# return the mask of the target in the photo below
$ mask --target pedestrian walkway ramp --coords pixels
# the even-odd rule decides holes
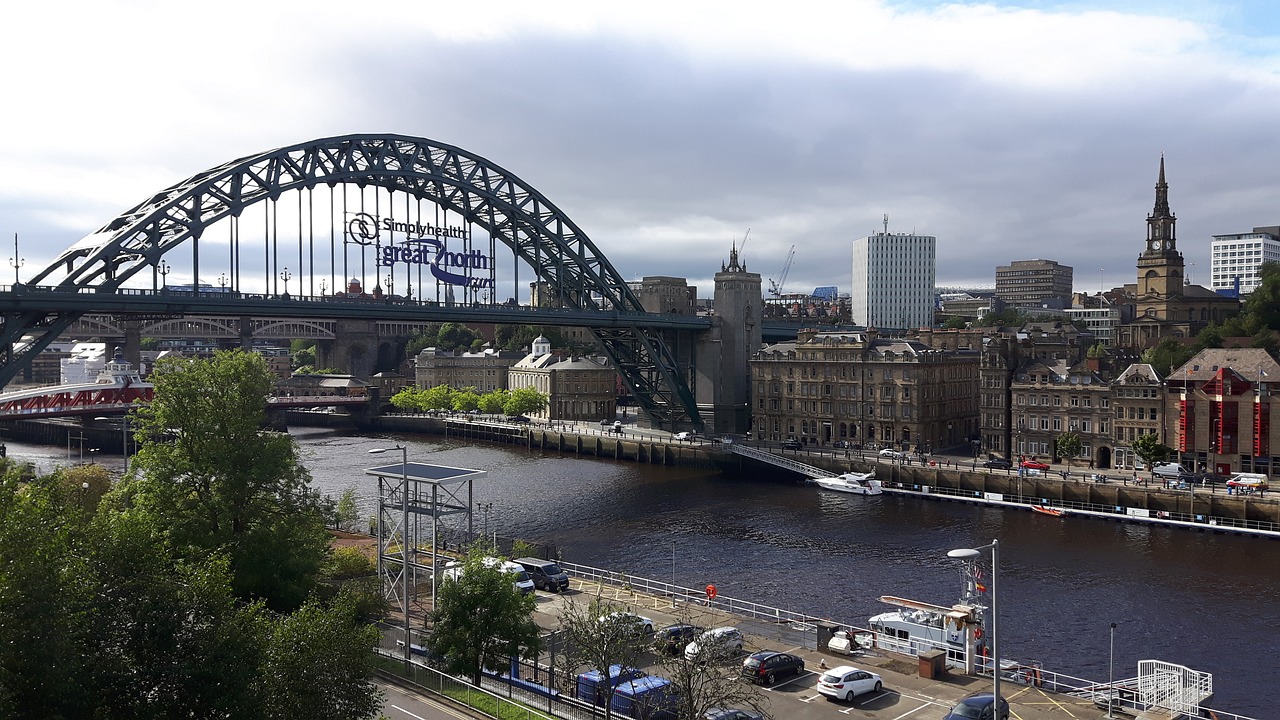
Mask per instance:
[[[731,447],[734,454],[744,456],[812,478],[832,477],[835,473],[831,471],[816,467],[757,448],[735,443]]]

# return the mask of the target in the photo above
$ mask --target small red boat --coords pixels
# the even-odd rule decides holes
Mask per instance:
[[[1035,512],[1056,517],[1063,517],[1069,514],[1067,511],[1061,508],[1051,507],[1039,505],[1031,505],[1030,508]]]

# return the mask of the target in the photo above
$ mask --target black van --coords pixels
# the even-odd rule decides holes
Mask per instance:
[[[569,576],[553,561],[526,557],[513,560],[524,568],[534,583],[537,589],[553,592],[558,592],[569,589]]]

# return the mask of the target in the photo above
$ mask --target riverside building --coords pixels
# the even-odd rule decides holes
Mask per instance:
[[[937,350],[919,341],[879,337],[874,328],[863,332],[821,332],[801,329],[796,341],[763,347],[750,362],[754,394],[753,431],[756,437],[771,440],[797,439],[808,444],[829,445],[838,441],[926,451],[966,444],[978,431],[978,353],[967,350]]]

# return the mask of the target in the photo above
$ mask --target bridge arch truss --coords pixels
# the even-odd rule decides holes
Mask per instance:
[[[120,292],[131,278],[156,280],[171,271],[164,257],[189,259],[192,290],[212,294],[212,273],[200,269],[222,250],[201,254],[201,238],[211,225],[227,218],[233,230],[227,242],[235,265],[217,279],[222,291],[242,284],[240,256],[251,255],[262,263],[269,287],[282,280],[288,297],[289,262],[313,280],[323,275],[313,247],[284,250],[265,234],[262,245],[242,254],[237,219],[249,208],[263,202],[270,207],[286,192],[308,193],[317,188],[341,186],[357,188],[362,204],[366,187],[427,201],[488,234],[490,247],[500,241],[531,270],[544,290],[561,307],[614,315],[614,321],[590,328],[644,410],[658,427],[702,426],[687,380],[658,328],[645,325],[643,308],[620,274],[573,221],[533,187],[496,164],[459,148],[421,138],[396,135],[349,135],[312,141],[235,160],[203,172],[153,195],[70,247],[27,282],[29,286],[87,294]],[[8,382],[26,362],[79,318],[85,312],[28,310],[7,314],[0,346],[7,353],[0,383]],[[346,283],[352,238],[346,231],[346,206],[341,221],[342,273],[339,277],[331,225],[328,274],[334,291]],[[24,335],[35,333],[36,342],[14,346]],[[637,318],[619,327],[619,313]],[[375,281],[379,280],[376,249],[373,260]],[[274,222],[271,209],[262,211],[268,222]],[[304,232],[299,208],[299,238]],[[362,274],[366,255],[360,256]]]

